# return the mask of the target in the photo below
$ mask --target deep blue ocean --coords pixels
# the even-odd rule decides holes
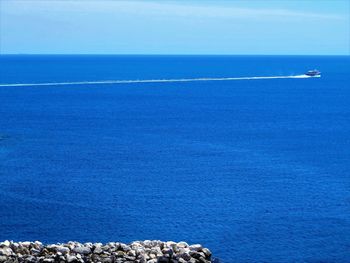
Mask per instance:
[[[0,240],[40,240],[47,243],[73,240],[99,242],[156,239],[200,243],[209,248],[223,262],[350,262],[350,56],[50,56],[1,55],[0,60],[0,83],[42,83],[86,81],[271,76],[299,75],[315,67],[323,73],[321,78],[299,78],[219,81],[43,86],[0,86]]]

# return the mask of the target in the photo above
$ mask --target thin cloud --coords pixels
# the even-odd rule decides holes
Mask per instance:
[[[144,13],[147,12],[154,14],[173,15],[180,16],[221,18],[257,18],[255,19],[264,18],[298,18],[321,19],[344,19],[344,17],[333,14],[326,14],[303,12],[295,11],[284,9],[262,9],[244,8],[228,7],[209,5],[189,5],[170,3],[143,2],[135,1],[127,2],[123,1],[118,3],[131,11]]]
[[[5,5],[4,11],[19,13],[26,13],[34,11],[39,12],[41,11],[50,13],[55,12],[64,12],[73,13],[77,12],[92,13],[115,13],[113,14],[124,13],[154,16],[177,17],[204,18],[242,19],[268,20],[275,19],[311,19],[346,20],[347,18],[341,15],[320,13],[303,12],[286,9],[258,9],[248,8],[226,7],[218,5],[190,4],[182,4],[170,2],[136,1],[56,1],[7,1]]]

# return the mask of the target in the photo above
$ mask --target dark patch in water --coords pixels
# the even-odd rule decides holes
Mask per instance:
[[[10,136],[2,134],[0,134],[0,141],[4,140],[9,138]]]

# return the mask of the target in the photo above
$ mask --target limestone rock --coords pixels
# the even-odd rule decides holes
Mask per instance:
[[[164,242],[157,240],[146,240],[144,241],[136,241],[129,244],[125,244],[116,242],[110,242],[106,244],[88,242],[83,244],[78,242],[70,242],[63,244],[53,244],[43,245],[40,241],[30,242],[21,242],[5,241],[0,243],[0,263],[56,263],[88,263],[136,263],[186,263],[210,263],[211,253],[209,249],[205,248],[198,244],[190,245],[185,242],[177,242],[170,241]]]
[[[88,247],[79,246],[74,248],[73,247],[72,251],[78,254],[85,254],[83,255],[89,254],[91,253],[91,249]]]
[[[194,244],[194,245],[189,246],[190,250],[197,251],[201,251],[203,249],[202,245],[198,244]]]
[[[10,247],[2,247],[4,248],[0,248],[0,255],[9,256],[14,255],[14,253]]]
[[[75,262],[77,261],[77,258],[76,257],[71,255],[67,255],[66,259],[68,263]]]

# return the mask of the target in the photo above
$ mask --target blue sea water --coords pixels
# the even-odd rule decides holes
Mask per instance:
[[[323,72],[322,78],[276,79],[158,83],[145,83],[16,87],[0,87],[0,240],[39,240],[49,243],[73,240],[99,242],[156,239],[200,243],[209,248],[221,262],[350,262],[350,56],[53,56],[4,56],[0,57],[0,83],[29,83],[183,78],[299,75],[310,69],[317,68]]]

